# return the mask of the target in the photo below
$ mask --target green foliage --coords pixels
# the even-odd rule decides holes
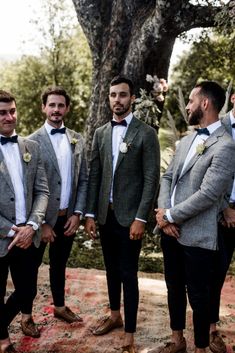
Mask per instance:
[[[230,36],[224,36],[214,31],[210,32],[203,32],[199,40],[193,43],[189,52],[183,55],[178,63],[174,67],[173,71],[170,95],[166,101],[165,108],[169,110],[173,116],[178,130],[183,131],[186,129],[186,124],[182,118],[181,113],[179,112],[177,99],[178,95],[178,88],[180,87],[186,100],[191,90],[198,81],[205,80],[214,80],[221,84],[226,89],[228,86],[230,81],[234,79],[235,75],[234,57],[235,47],[235,31],[232,32]],[[160,123],[164,123],[163,119]]]
[[[43,2],[43,8],[41,13],[41,17],[34,20],[35,26],[37,27],[39,40],[38,46],[39,50],[39,54],[34,56],[24,56],[15,62],[6,64],[0,67],[0,72],[1,88],[9,90],[16,96],[19,121],[17,131],[23,135],[28,135],[37,129],[44,121],[41,111],[41,102],[40,97],[43,90],[50,85],[62,85],[68,92],[71,97],[71,104],[70,111],[67,117],[66,125],[78,131],[82,131],[87,117],[90,97],[92,64],[90,51],[85,37],[80,27],[72,21],[66,9],[66,5],[65,0],[51,0]]]

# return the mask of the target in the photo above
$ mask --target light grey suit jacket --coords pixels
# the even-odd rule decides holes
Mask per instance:
[[[47,176],[50,195],[45,220],[49,224],[53,227],[57,221],[60,204],[61,188],[61,177],[57,160],[52,143],[44,126],[41,127],[41,128],[29,136],[28,138],[36,141],[40,144],[42,154],[42,158],[45,168]],[[72,184],[67,217],[71,216],[76,209],[82,212],[85,212],[85,207],[87,192],[87,183],[88,181],[86,155],[84,145],[84,141],[81,135],[70,129],[66,128],[66,135],[70,143],[72,155]],[[73,140],[78,141],[73,145]]]
[[[129,146],[127,153],[119,153],[117,164],[114,172],[113,185],[113,203],[115,215],[119,223],[123,226],[128,227],[136,217],[147,221],[158,187],[160,170],[159,146],[155,130],[144,123],[133,117],[126,134],[124,140]],[[93,141],[91,165],[89,180],[87,206],[86,213],[96,214],[99,224],[105,224],[109,205],[110,192],[112,185],[113,168],[112,159],[112,130],[111,123],[109,122],[96,130]]]
[[[235,172],[235,144],[222,125],[206,140],[205,145],[206,147],[202,155],[196,154],[190,161],[181,175],[181,171],[186,157],[190,147],[196,135],[196,132],[182,139],[178,146],[174,157],[162,179],[158,203],[158,207],[169,209],[172,216],[176,224],[180,225],[180,235],[179,242],[184,245],[205,248],[215,250],[217,247],[217,217],[221,207],[221,203],[229,185],[232,185],[234,170]],[[175,195],[175,206],[171,208],[171,196],[176,184],[177,184]]]
[[[47,181],[44,168],[43,167],[38,144],[21,137],[18,137],[18,142],[23,170],[23,176],[24,192],[26,203],[26,214],[27,222],[32,221],[39,226],[44,218],[47,206],[49,193],[48,190]],[[0,257],[7,255],[9,243],[13,240],[10,238],[6,237],[10,230],[16,219],[15,210],[15,195],[13,186],[11,180],[1,149],[0,150],[0,229]],[[37,231],[33,239],[35,246],[39,247],[40,240],[40,236]],[[28,152],[31,156],[31,160],[28,162],[23,161],[23,155]]]

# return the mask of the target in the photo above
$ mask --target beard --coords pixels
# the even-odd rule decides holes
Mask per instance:
[[[203,116],[203,113],[200,107],[198,107],[195,111],[190,114],[188,118],[188,122],[190,126],[195,125],[199,125],[201,120]]]
[[[125,114],[129,111],[130,107],[131,106],[127,107],[120,107],[121,109],[117,111],[116,112],[114,108],[113,110],[113,114],[114,113],[116,114],[114,115],[121,116]]]

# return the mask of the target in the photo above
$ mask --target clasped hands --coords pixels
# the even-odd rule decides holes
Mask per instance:
[[[170,236],[177,238],[179,238],[179,228],[175,223],[171,223],[165,220],[164,220],[163,216],[165,215],[166,211],[166,209],[162,208],[157,208],[156,210],[155,208],[156,216],[156,221],[159,228],[163,230],[164,233]]]

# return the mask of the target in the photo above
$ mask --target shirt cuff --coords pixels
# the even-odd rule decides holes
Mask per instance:
[[[9,237],[10,238],[14,236],[15,235],[15,231],[12,229],[8,232],[7,237]]]
[[[95,218],[95,215],[93,214],[87,213],[86,212],[85,217]]]
[[[137,217],[134,219],[142,222],[145,223],[147,223],[147,221],[139,218]]]
[[[35,231],[38,230],[39,227],[38,224],[32,221],[30,221],[26,223],[28,224],[26,225],[30,225],[33,226],[33,230]]]
[[[170,223],[174,223],[173,217],[172,219],[170,212],[170,209],[166,209],[166,215]]]

